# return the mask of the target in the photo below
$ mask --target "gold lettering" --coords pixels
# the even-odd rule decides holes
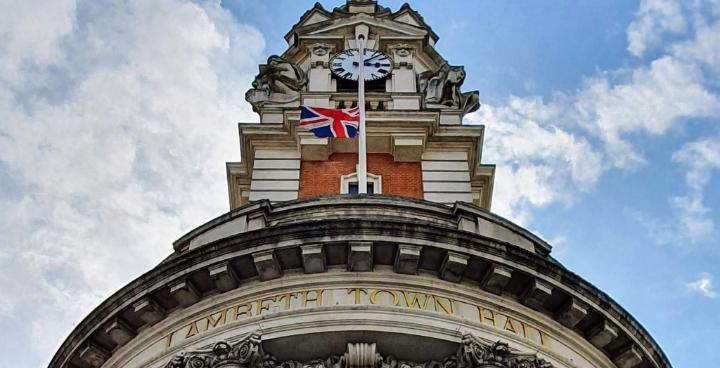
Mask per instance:
[[[498,327],[496,312],[492,310],[487,309],[491,314],[491,318],[490,316],[486,316],[485,313],[486,309],[482,307],[478,306],[477,306],[479,313],[480,318],[480,322],[484,324],[486,322],[486,318],[492,321],[494,326]]]
[[[541,341],[541,345],[545,346],[546,345],[545,341],[545,337],[543,332],[541,332],[543,331],[538,329],[538,331],[540,335]]]
[[[521,321],[521,325],[523,329],[523,333],[525,338],[527,339],[531,338],[529,336],[528,330],[528,326],[525,323]]]
[[[383,292],[390,294],[393,298],[393,302],[392,305],[393,307],[398,305],[399,303],[399,299],[396,294],[391,291],[382,289],[375,289],[370,295],[370,301],[372,305],[377,304],[376,301],[376,297],[378,293]]]
[[[289,310],[290,309],[291,299],[293,297],[298,298],[299,293],[289,293],[281,295],[277,298],[277,302],[279,302],[284,299],[285,299],[285,310]]]
[[[449,298],[446,298],[449,300],[450,306],[451,307],[449,307],[442,302],[439,297],[435,296],[433,296],[433,298],[435,302],[435,310],[439,312],[440,308],[444,310],[447,314],[452,316],[454,313],[454,300]]]
[[[174,332],[172,332],[167,335],[165,341],[165,347],[168,348],[171,346],[172,337],[175,332],[178,332],[176,331]]]
[[[267,302],[271,301],[275,302],[277,297],[273,296],[267,298],[259,299],[257,302],[256,315],[260,315],[261,314],[263,310],[269,310],[270,306]]]
[[[348,292],[348,294],[352,294],[353,292],[357,293],[355,295],[355,305],[360,304],[360,296],[361,292],[364,292],[366,294],[367,294],[367,290],[366,289],[358,288],[350,289],[349,287]]]
[[[220,311],[220,315],[217,320],[212,316],[214,315],[209,315],[204,319],[207,321],[207,325],[206,329],[210,329],[210,327],[216,327],[219,325],[224,325],[226,320],[226,310]]]
[[[421,310],[425,310],[427,306],[427,302],[428,296],[426,293],[424,296],[425,297],[424,302],[420,297],[421,293],[415,293],[413,300],[411,302],[409,294],[407,291],[402,291],[403,294],[408,308],[414,308],[417,304]]]
[[[505,322],[504,330],[506,330],[514,332],[516,334],[518,334],[518,331],[512,319],[513,318],[507,317],[506,324]]]
[[[313,291],[306,291],[302,292],[302,308],[306,307],[308,301],[314,301],[316,302],[316,306],[318,307],[322,305],[322,295],[323,291],[324,290],[320,289],[314,291],[316,293],[316,297],[312,299],[308,298],[308,294]]]
[[[189,327],[190,327],[185,337],[185,339],[186,339],[195,335],[199,333],[198,329],[197,328],[196,322],[192,322]]]
[[[252,311],[251,313],[252,307],[252,303],[246,303],[244,304],[238,305],[233,308],[234,312],[234,316],[233,321],[237,320],[240,314],[243,314],[248,318],[252,317]],[[240,307],[244,307],[244,311],[240,312]]]

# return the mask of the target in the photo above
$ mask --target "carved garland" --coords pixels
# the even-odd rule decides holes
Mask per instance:
[[[274,356],[263,352],[260,335],[253,333],[238,339],[236,343],[225,341],[217,342],[214,346],[187,353],[183,352],[172,358],[164,368],[553,368],[552,364],[534,355],[518,353],[508,347],[508,343],[498,342],[491,345],[483,342],[471,335],[464,335],[457,353],[442,360],[419,363],[407,361],[398,361],[392,356],[383,357],[375,351],[376,344],[349,344],[347,353],[342,356],[331,356],[326,359],[318,359],[303,363],[296,361],[289,361],[279,364]]]

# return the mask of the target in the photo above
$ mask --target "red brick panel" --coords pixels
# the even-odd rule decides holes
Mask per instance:
[[[357,154],[353,153],[335,153],[330,156],[328,161],[316,162],[301,161],[299,198],[304,198],[323,195],[340,194],[340,177],[356,172]],[[368,173],[382,176],[382,193],[387,194],[423,199],[421,163],[415,163],[395,162],[391,154],[368,154]]]

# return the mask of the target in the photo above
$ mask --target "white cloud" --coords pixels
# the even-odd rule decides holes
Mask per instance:
[[[687,197],[671,197],[671,204],[678,210],[682,234],[693,242],[707,239],[714,231],[714,221],[709,216],[710,210],[703,205],[703,190],[710,181],[712,171],[720,168],[720,137],[713,139],[709,138],[694,142],[688,143],[680,150],[673,154],[673,161],[677,162],[688,169],[686,176],[686,183],[690,191]]]
[[[558,201],[568,204],[573,203],[575,193],[590,189],[604,171],[601,154],[594,151],[586,139],[563,130],[552,123],[558,118],[561,110],[557,102],[546,104],[539,98],[525,98],[511,97],[506,106],[494,106],[483,105],[477,113],[467,117],[468,122],[486,125],[486,138],[483,161],[498,165],[494,182],[503,184],[495,186],[493,197],[493,211],[522,224],[528,223],[531,219],[531,208],[542,207]]]
[[[704,272],[699,280],[685,284],[688,291],[699,294],[707,298],[714,299],[719,295],[713,289],[712,283],[713,279],[712,275]]]
[[[613,85],[606,76],[590,79],[585,88],[579,93],[576,105],[579,115],[579,121],[588,131],[602,139],[615,166],[622,168],[632,168],[645,161],[623,136],[637,132],[655,135],[663,135],[685,118],[715,116],[720,115],[720,99],[705,88],[702,73],[695,65],[681,62],[669,56],[664,56],[652,62],[649,67],[642,67],[626,73],[629,79],[626,83]]]
[[[630,211],[631,215],[648,230],[651,237],[659,244],[667,244],[672,243],[681,245],[705,242],[715,239],[715,220],[711,217],[712,210],[705,206],[703,202],[705,188],[710,182],[713,172],[720,169],[720,136],[687,143],[679,150],[673,153],[672,160],[686,170],[685,179],[688,192],[685,196],[675,196],[668,199],[670,207],[674,210],[673,219],[668,221],[661,221],[647,214]]]
[[[76,4],[76,0],[49,0],[27,1],[18,0],[3,4],[3,10],[0,14],[0,38],[3,50],[0,60],[0,81],[4,81],[15,87],[22,87],[21,81],[17,78],[24,74],[25,79],[37,69],[60,62],[65,56],[60,49],[59,40],[72,32]]]
[[[0,167],[9,177],[0,179],[0,200],[0,232],[4,236],[0,268],[6,277],[0,279],[0,329],[9,330],[12,319],[27,321],[26,329],[17,331],[17,336],[0,335],[0,346],[7,351],[25,351],[19,366],[41,366],[78,321],[107,296],[158,263],[172,251],[171,242],[190,229],[228,210],[224,162],[239,160],[236,121],[256,119],[243,98],[265,47],[262,36],[255,28],[237,24],[217,0],[197,4],[185,0],[129,1],[106,0],[59,3],[17,1],[17,6],[6,5],[14,18],[10,24],[0,20],[0,48],[10,46],[14,52],[0,54]],[[18,31],[27,25],[35,27],[30,34]],[[52,323],[38,316],[52,316]]]
[[[636,18],[630,25],[627,30],[628,40],[628,50],[636,56],[640,56],[649,48],[661,42],[663,33],[680,34],[686,31],[686,22],[680,4],[673,0],[642,0]]]
[[[498,164],[493,205],[493,210],[525,224],[531,219],[533,210],[557,202],[572,204],[581,193],[592,189],[604,172],[614,167],[631,171],[648,162],[634,142],[640,136],[662,136],[671,131],[682,133],[688,119],[720,116],[720,97],[710,89],[715,79],[709,79],[705,72],[707,65],[720,69],[714,53],[720,54],[720,43],[712,42],[717,35],[699,28],[692,38],[669,45],[669,53],[653,60],[646,66],[602,72],[586,79],[581,89],[569,95],[556,93],[547,104],[539,97],[510,97],[502,101],[485,102],[478,113],[467,118],[469,122],[487,124],[484,162]],[[660,42],[662,31],[679,35],[687,30],[682,8],[677,2],[666,0],[649,0],[642,3],[635,22],[628,29],[631,50],[640,54],[650,45]],[[702,205],[702,192],[685,197],[671,198],[671,205],[679,212],[685,240],[700,241],[713,231],[713,224],[708,215],[710,210]],[[676,241],[680,230],[644,215],[635,214],[636,218],[650,230],[656,238],[668,243],[670,235]],[[720,27],[716,21],[707,28]]]

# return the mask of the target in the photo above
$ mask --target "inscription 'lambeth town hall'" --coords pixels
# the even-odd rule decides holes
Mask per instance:
[[[544,332],[519,320],[482,306],[464,302],[433,294],[392,289],[344,288],[342,289],[326,289],[310,290],[273,295],[245,302],[211,313],[172,332],[165,337],[165,347],[171,347],[184,340],[203,333],[209,330],[257,316],[298,309],[338,306],[367,305],[386,306],[437,312],[445,315],[459,317],[484,324],[507,331],[545,346],[546,337]]]

